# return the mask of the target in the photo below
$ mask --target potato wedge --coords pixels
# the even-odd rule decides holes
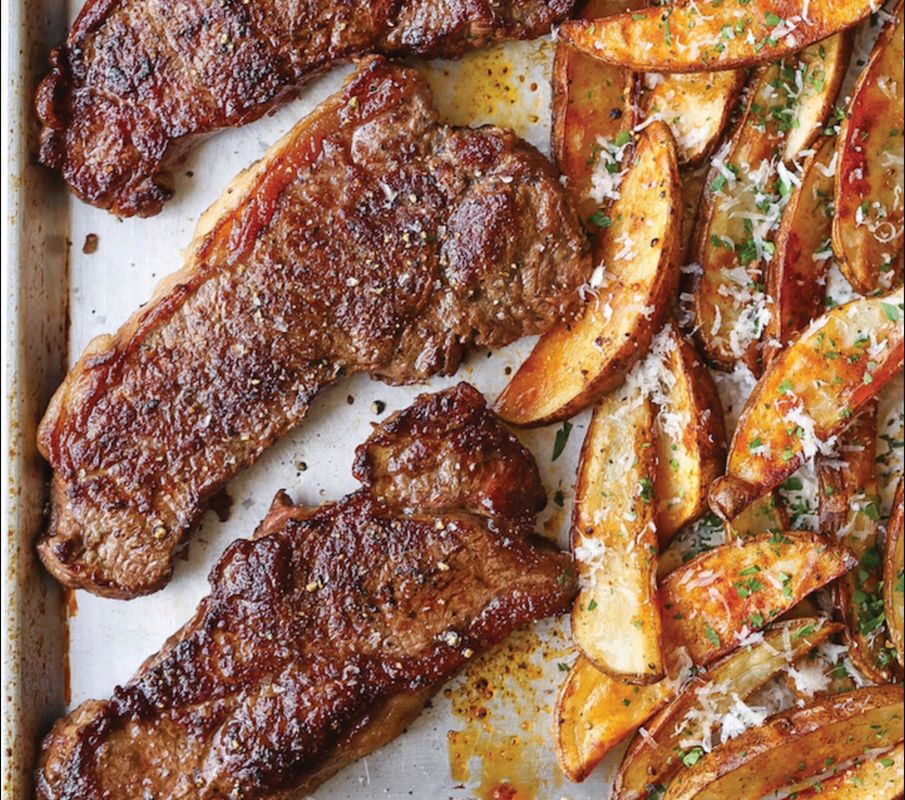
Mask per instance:
[[[905,181],[905,132],[903,53],[903,6],[901,2],[896,9],[896,21],[887,25],[876,44],[867,66],[859,77],[848,112],[838,139],[835,214],[833,224],[833,246],[841,262],[842,271],[859,292],[866,294],[891,288],[902,280],[903,210],[902,188]]]
[[[759,726],[750,729],[702,757],[697,763],[678,774],[666,792],[665,800],[758,800],[772,792],[824,771],[828,764],[844,762],[874,748],[892,747],[903,737],[903,694],[901,686],[885,685],[865,688],[842,694],[821,697],[804,708],[797,708],[775,715]]]
[[[636,120],[634,111],[637,76],[631,71],[595,60],[562,43],[558,43],[555,51],[552,81],[552,151],[582,220],[592,234],[600,233],[605,215],[600,209],[608,204],[608,198],[593,190],[593,179],[599,167],[599,159],[609,157],[629,141]],[[578,15],[584,18],[604,17],[639,7],[643,3],[624,0],[590,0],[579,8]]]
[[[819,317],[788,347],[775,358],[755,388],[742,413],[731,444],[726,474],[711,485],[710,506],[722,519],[731,520],[754,500],[777,486],[817,452],[830,450],[835,437],[850,424],[851,420],[903,366],[903,293],[901,288],[886,296],[852,301]]]
[[[766,535],[719,547],[702,554],[670,573],[661,583],[661,604],[663,608],[663,646],[668,678],[647,686],[633,685],[604,674],[579,655],[562,687],[557,700],[555,735],[558,762],[566,775],[573,781],[583,781],[606,754],[673,697],[693,665],[705,665],[734,647],[745,633],[776,618],[802,598],[846,571],[854,562],[847,550],[812,533],[792,532],[777,536]]]
[[[855,25],[875,10],[871,0],[754,0],[744,3],[721,0],[704,0],[700,2],[685,2],[666,7],[652,6],[639,12],[622,14],[599,20],[566,22],[560,27],[559,38],[597,59],[640,71],[667,72],[701,72],[761,64],[781,58]]]
[[[831,239],[832,233],[834,174],[831,164],[835,156],[835,137],[824,137],[804,163],[800,185],[794,189],[784,210],[780,227],[774,239],[775,249],[766,269],[766,286],[767,300],[771,313],[764,332],[764,360],[767,364],[801,330],[824,311],[826,274],[832,261]]]
[[[689,273],[684,288],[694,299],[691,307],[696,340],[704,357],[716,367],[730,371],[742,360],[755,374],[759,373],[761,337],[773,313],[764,289],[766,266],[775,248],[774,240],[787,201],[799,178],[784,162],[792,159],[819,134],[845,72],[850,51],[849,37],[835,37],[788,59],[771,64],[759,70],[742,117],[724,156],[715,158],[695,236],[693,259],[700,269]]]
[[[743,701],[766,684],[798,658],[826,640],[843,627],[818,617],[774,624],[764,631],[763,640],[735,650],[708,669],[706,673],[691,680],[680,693],[647,724],[645,734],[635,736],[621,763],[614,782],[612,800],[647,800],[649,785],[665,788],[680,769],[687,754],[700,755],[702,747],[684,742],[709,742],[715,729],[719,728],[725,716],[731,712],[738,698]]]
[[[721,405],[712,378],[690,342],[679,334],[671,324],[665,332],[669,343],[669,352],[666,367],[674,382],[665,391],[656,415],[655,444],[657,459],[655,486],[657,534],[662,549],[680,529],[698,519],[708,510],[707,495],[710,483],[723,471],[726,453],[726,437]]]
[[[886,533],[884,565],[884,603],[889,636],[895,650],[899,666],[905,666],[905,655],[903,651],[905,644],[905,529],[905,498],[903,498],[903,482],[900,478]]]
[[[727,534],[732,538],[746,538],[765,533],[774,533],[789,529],[789,517],[783,501],[778,491],[774,490],[759,498],[750,504],[726,525]]]
[[[632,365],[647,352],[650,342],[668,316],[677,283],[682,209],[674,141],[667,125],[656,121],[642,132],[635,157],[624,180],[619,199],[609,208],[610,225],[595,246],[596,267],[588,291],[592,297],[576,320],[561,324],[542,336],[527,359],[496,401],[495,412],[509,423],[524,426],[540,425],[568,418],[622,383]]]
[[[871,756],[865,755],[856,758],[853,765],[830,776],[812,783],[809,787],[795,792],[794,796],[795,800],[899,800],[905,791],[905,747],[901,742],[891,749]]]
[[[818,459],[820,529],[825,534],[834,535],[848,547],[859,561],[859,568],[841,577],[834,586],[836,603],[846,623],[850,659],[865,675],[876,683],[889,682],[893,676],[890,665],[894,657],[885,644],[884,608],[882,591],[883,561],[878,542],[880,512],[876,468],[877,404],[873,402],[868,404],[847,430],[840,435],[835,457]]]
[[[660,119],[670,126],[677,143],[677,154],[680,165],[696,165],[709,156],[718,143],[729,120],[739,94],[745,83],[745,74],[743,70],[690,74],[666,74],[649,73],[645,79],[651,87],[642,98],[642,115],[645,120]]]
[[[560,690],[557,700],[554,735],[558,763],[566,776],[573,782],[580,782],[586,779],[605,755],[661,708],[674,695],[676,682],[684,667],[681,658],[674,652],[667,655],[667,669],[672,678],[647,686],[625,683],[603,673],[581,656],[576,660]]]
[[[788,602],[790,598],[800,599],[826,583],[828,574],[839,576],[856,564],[848,550],[820,535],[807,532],[786,532],[779,534],[765,534],[716,548],[700,555],[665,578],[660,587],[663,616],[663,642],[682,641],[694,664],[706,664],[737,646],[740,631],[745,623],[754,630],[796,604]]]
[[[630,683],[653,683],[664,677],[660,613],[656,582],[657,533],[655,524],[654,479],[656,464],[653,405],[639,386],[627,385],[603,398],[594,410],[582,449],[573,509],[572,547],[582,588],[572,608],[572,636],[583,655],[601,670]]]

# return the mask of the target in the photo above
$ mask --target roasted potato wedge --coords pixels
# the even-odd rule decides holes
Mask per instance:
[[[900,686],[884,685],[865,688],[842,694],[821,697],[804,708],[797,708],[775,715],[759,726],[751,728],[705,755],[695,764],[677,774],[666,793],[665,800],[758,800],[772,792],[823,772],[828,764],[842,763],[873,748],[890,748],[903,737],[903,692]]]
[[[699,2],[649,7],[639,12],[622,14],[599,20],[565,22],[560,29],[560,38],[591,56],[606,62],[645,72],[702,72],[762,64],[801,50],[857,23],[876,9],[870,0],[751,0],[747,3],[704,0]]]
[[[666,365],[672,384],[666,387],[656,411],[655,444],[657,459],[655,486],[657,533],[661,547],[665,546],[682,527],[695,521],[707,511],[707,493],[711,482],[722,473],[726,454],[726,437],[721,406],[713,380],[690,342],[682,337],[670,323],[662,334],[669,347]]]
[[[520,426],[540,425],[568,418],[621,384],[634,363],[646,354],[654,334],[659,331],[668,314],[677,283],[682,206],[674,140],[666,124],[655,122],[642,132],[633,161],[622,184],[620,198],[609,208],[610,225],[595,246],[595,270],[588,290],[592,298],[576,319],[559,325],[542,336],[527,359],[496,401],[495,410],[505,421]]]
[[[905,666],[905,655],[903,651],[905,644],[905,529],[905,498],[903,498],[903,481],[900,479],[896,492],[893,507],[887,527],[885,546],[884,567],[884,603],[889,636],[892,643],[900,666]]]
[[[612,800],[647,800],[649,786],[665,787],[682,767],[688,751],[699,748],[682,746],[683,741],[707,741],[736,704],[737,699],[744,700],[771,680],[798,658],[826,640],[843,627],[818,617],[774,624],[764,631],[763,640],[737,649],[715,664],[702,675],[692,679],[674,699],[645,726],[646,734],[635,736],[622,761],[614,783]],[[701,723],[708,718],[712,719],[710,727]]]
[[[665,642],[682,641],[694,664],[706,664],[737,646],[740,632],[745,624],[755,629],[772,620],[799,600],[826,583],[829,575],[839,576],[856,564],[848,550],[820,535],[807,532],[786,532],[778,534],[765,534],[747,539],[743,543],[723,545],[698,556],[687,564],[666,576],[660,587],[663,616],[663,636]]]
[[[639,386],[629,383],[602,399],[594,410],[583,445],[573,506],[572,547],[582,588],[572,609],[572,634],[579,651],[599,669],[630,683],[653,683],[664,677],[660,613],[656,582],[657,533],[655,524],[654,481],[656,458],[654,446],[654,416],[652,403]]]
[[[889,24],[878,39],[867,66],[859,77],[848,112],[838,139],[835,210],[833,225],[833,246],[840,260],[843,273],[859,292],[866,294],[889,289],[902,281],[903,220],[905,216],[901,190],[905,182],[905,110],[905,75],[903,71],[903,7],[901,2],[896,10],[896,21]]]
[[[645,78],[651,88],[643,95],[642,114],[645,120],[660,119],[669,125],[676,140],[678,160],[681,165],[696,165],[709,156],[719,141],[731,115],[739,94],[745,83],[745,74],[743,70],[690,74],[666,74],[649,73]]]
[[[888,682],[894,677],[889,667],[894,655],[886,648],[882,589],[883,563],[878,542],[880,512],[876,468],[877,404],[873,402],[868,404],[847,430],[841,433],[834,457],[818,459],[820,528],[823,533],[834,535],[848,547],[859,562],[859,568],[841,577],[834,586],[837,605],[846,623],[850,657],[855,665],[874,682]]]
[[[710,507],[725,520],[731,520],[754,500],[777,486],[811,456],[830,449],[834,439],[903,366],[903,293],[901,288],[886,296],[852,301],[819,317],[788,347],[776,357],[755,388],[742,413],[731,444],[726,474],[711,485]]]
[[[673,696],[684,663],[674,650],[667,658],[667,668],[671,678],[648,686],[641,686],[620,681],[603,673],[580,655],[574,663],[558,694],[554,735],[558,762],[565,775],[574,782],[584,781],[606,754],[654,714]]]
[[[566,44],[558,43],[555,51],[552,82],[552,145],[553,153],[581,219],[592,234],[600,233],[606,217],[602,210],[610,200],[593,187],[593,178],[600,169],[600,158],[613,158],[629,140],[636,120],[634,111],[637,77],[635,73],[591,58]],[[579,7],[578,14],[584,18],[604,17],[639,7],[643,3],[624,0],[590,0]],[[614,160],[614,167],[617,172],[623,168]]]
[[[764,332],[764,360],[767,364],[800,331],[824,311],[826,274],[832,261],[831,239],[832,235],[834,172],[831,166],[836,152],[835,137],[824,137],[804,163],[800,186],[794,188],[783,213],[781,225],[774,239],[775,249],[766,269],[766,294],[771,313]]]
[[[854,42],[854,30],[849,29],[834,35],[799,53],[798,57],[804,61],[806,68],[802,73],[802,82],[796,102],[796,121],[786,135],[782,155],[784,161],[791,162],[818,140],[835,105],[840,88],[849,68]]]
[[[774,533],[789,530],[789,517],[783,501],[778,491],[774,490],[757,499],[744,509],[726,525],[727,534],[733,538],[746,538],[765,533]]]
[[[774,236],[781,223],[782,210],[799,177],[782,162],[793,158],[819,134],[846,70],[850,48],[849,38],[837,36],[787,59],[768,65],[758,72],[745,109],[724,158],[715,158],[696,231],[693,259],[700,269],[686,274],[685,290],[693,296],[691,308],[696,341],[704,357],[716,367],[730,371],[742,360],[756,375],[759,371],[762,334],[773,313],[764,290],[766,264],[775,251]]]
[[[847,550],[812,533],[793,532],[775,536],[767,535],[715,548],[672,571],[661,583],[661,603],[663,610],[663,645],[668,679],[646,686],[633,685],[604,674],[579,655],[560,691],[557,702],[555,737],[558,763],[572,781],[582,781],[611,749],[641,725],[674,695],[690,667],[709,663],[738,644],[740,637],[784,613],[803,597],[842,574],[855,563]]]
[[[901,742],[890,750],[873,755],[865,755],[857,757],[851,766],[819,781],[812,781],[810,786],[793,794],[795,800],[900,800],[905,792],[905,751]]]

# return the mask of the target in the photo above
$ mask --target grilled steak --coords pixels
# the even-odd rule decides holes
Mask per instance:
[[[546,330],[570,308],[590,270],[583,234],[547,160],[509,132],[493,128],[454,129],[438,125],[426,85],[418,73],[374,57],[349,79],[344,89],[291,131],[254,169],[244,174],[202,221],[184,269],[162,283],[153,299],[112,336],[94,340],[58,390],[39,429],[39,447],[54,468],[51,524],[38,549],[49,570],[67,585],[114,597],[129,597],[159,589],[170,577],[173,558],[214,492],[302,419],[317,391],[344,374],[363,371],[392,382],[416,382],[436,373],[453,373],[468,346],[500,347],[521,336]]]
[[[525,536],[545,499],[533,460],[511,435],[499,429],[476,389],[462,384],[439,395],[424,395],[380,429],[358,453],[356,470],[371,486],[316,510],[293,506],[281,495],[253,539],[233,543],[210,573],[211,594],[202,601],[193,618],[108,701],[88,701],[54,725],[44,744],[37,772],[38,800],[210,800],[302,797],[341,768],[394,738],[417,716],[426,700],[475,653],[502,640],[517,626],[566,610],[575,591],[569,557]],[[527,506],[504,500],[507,490]],[[473,443],[480,443],[477,458],[471,461]]]
[[[370,53],[453,57],[497,39],[537,37],[569,13],[574,0],[344,0],[309,0],[303,3],[200,0],[190,3],[160,3],[149,0],[88,0],[63,46],[50,53],[51,70],[37,91],[36,111],[42,123],[40,161],[61,172],[69,187],[83,200],[123,216],[156,214],[171,193],[167,171],[197,141],[221,129],[251,122],[293,95],[304,82],[337,61]]]

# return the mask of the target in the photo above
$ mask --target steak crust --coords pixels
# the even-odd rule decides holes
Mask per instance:
[[[201,516],[209,498],[303,418],[318,390],[342,376],[361,371],[394,383],[421,381],[435,373],[452,374],[469,346],[498,347],[550,327],[572,308],[591,268],[584,235],[548,161],[510,132],[495,128],[456,129],[438,125],[427,86],[417,71],[373,57],[350,78],[343,90],[298,125],[232,187],[202,221],[183,270],[164,281],[151,300],[114,335],[93,340],[56,393],[39,428],[38,446],[53,467],[51,523],[38,548],[46,567],[63,583],[107,596],[126,598],[154,591],[169,581],[174,557]]]
[[[199,140],[222,129],[249,123],[290,98],[305,82],[335,62],[373,53],[397,56],[453,57],[497,39],[532,38],[547,32],[552,24],[566,17],[575,0],[306,0],[302,2],[244,2],[240,0],[192,0],[188,2],[160,2],[156,0],[88,0],[63,44],[50,53],[50,70],[37,91],[35,107],[42,125],[39,156],[43,163],[60,172],[71,189],[83,200],[122,216],[156,214],[172,193],[168,171]]]
[[[424,395],[378,430],[358,452],[359,466],[367,461],[370,486],[316,509],[293,506],[281,493],[253,539],[233,542],[210,574],[211,590],[191,620],[109,700],[86,702],[55,724],[44,742],[36,776],[38,800],[221,800],[229,798],[280,800],[301,797],[344,766],[395,737],[417,716],[427,699],[475,653],[501,641],[518,626],[567,609],[576,589],[570,558],[529,535],[535,514],[495,502],[505,483],[536,510],[545,502],[533,459],[485,408],[482,396],[466,383],[438,395]],[[391,443],[405,453],[434,454],[422,463],[436,480],[403,479],[393,460],[373,460],[374,449]],[[470,436],[489,436],[472,469]],[[444,443],[448,431],[454,431],[453,444]]]

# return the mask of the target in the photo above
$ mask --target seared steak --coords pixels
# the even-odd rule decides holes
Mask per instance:
[[[340,92],[292,130],[258,165],[243,175],[203,220],[184,269],[163,282],[153,299],[112,336],[95,338],[57,392],[39,429],[39,447],[54,468],[51,524],[38,549],[49,570],[67,585],[114,597],[129,597],[159,589],[170,577],[173,558],[214,492],[302,419],[318,390],[343,375],[363,371],[392,382],[414,382],[436,373],[453,373],[468,346],[497,347],[548,328],[573,305],[590,268],[583,235],[550,165],[535,150],[500,128],[456,129],[437,125],[426,84],[417,72],[374,58],[364,64]]]
[[[537,37],[567,15],[575,0],[343,0],[311,0],[301,3],[226,0],[162,3],[151,0],[88,0],[63,45],[50,54],[51,71],[37,91],[36,110],[42,124],[40,161],[61,172],[69,187],[83,200],[123,216],[156,214],[171,194],[167,171],[198,140],[221,129],[251,122],[293,95],[306,81],[335,62],[370,53],[452,57],[497,39]]]
[[[511,436],[500,429],[474,388],[462,384],[439,395],[425,395],[379,430],[357,454],[372,486],[317,509],[294,507],[281,495],[253,540],[235,541],[210,573],[211,592],[188,623],[108,701],[88,701],[54,725],[43,746],[37,774],[38,800],[200,800],[300,798],[347,764],[394,738],[417,716],[426,700],[471,657],[530,621],[566,610],[576,589],[568,556],[526,536],[535,514],[501,499],[508,490],[537,510],[545,501],[533,459]],[[487,434],[476,462],[470,462],[474,438]],[[405,479],[415,462],[431,472]],[[374,453],[419,454],[382,459]]]

